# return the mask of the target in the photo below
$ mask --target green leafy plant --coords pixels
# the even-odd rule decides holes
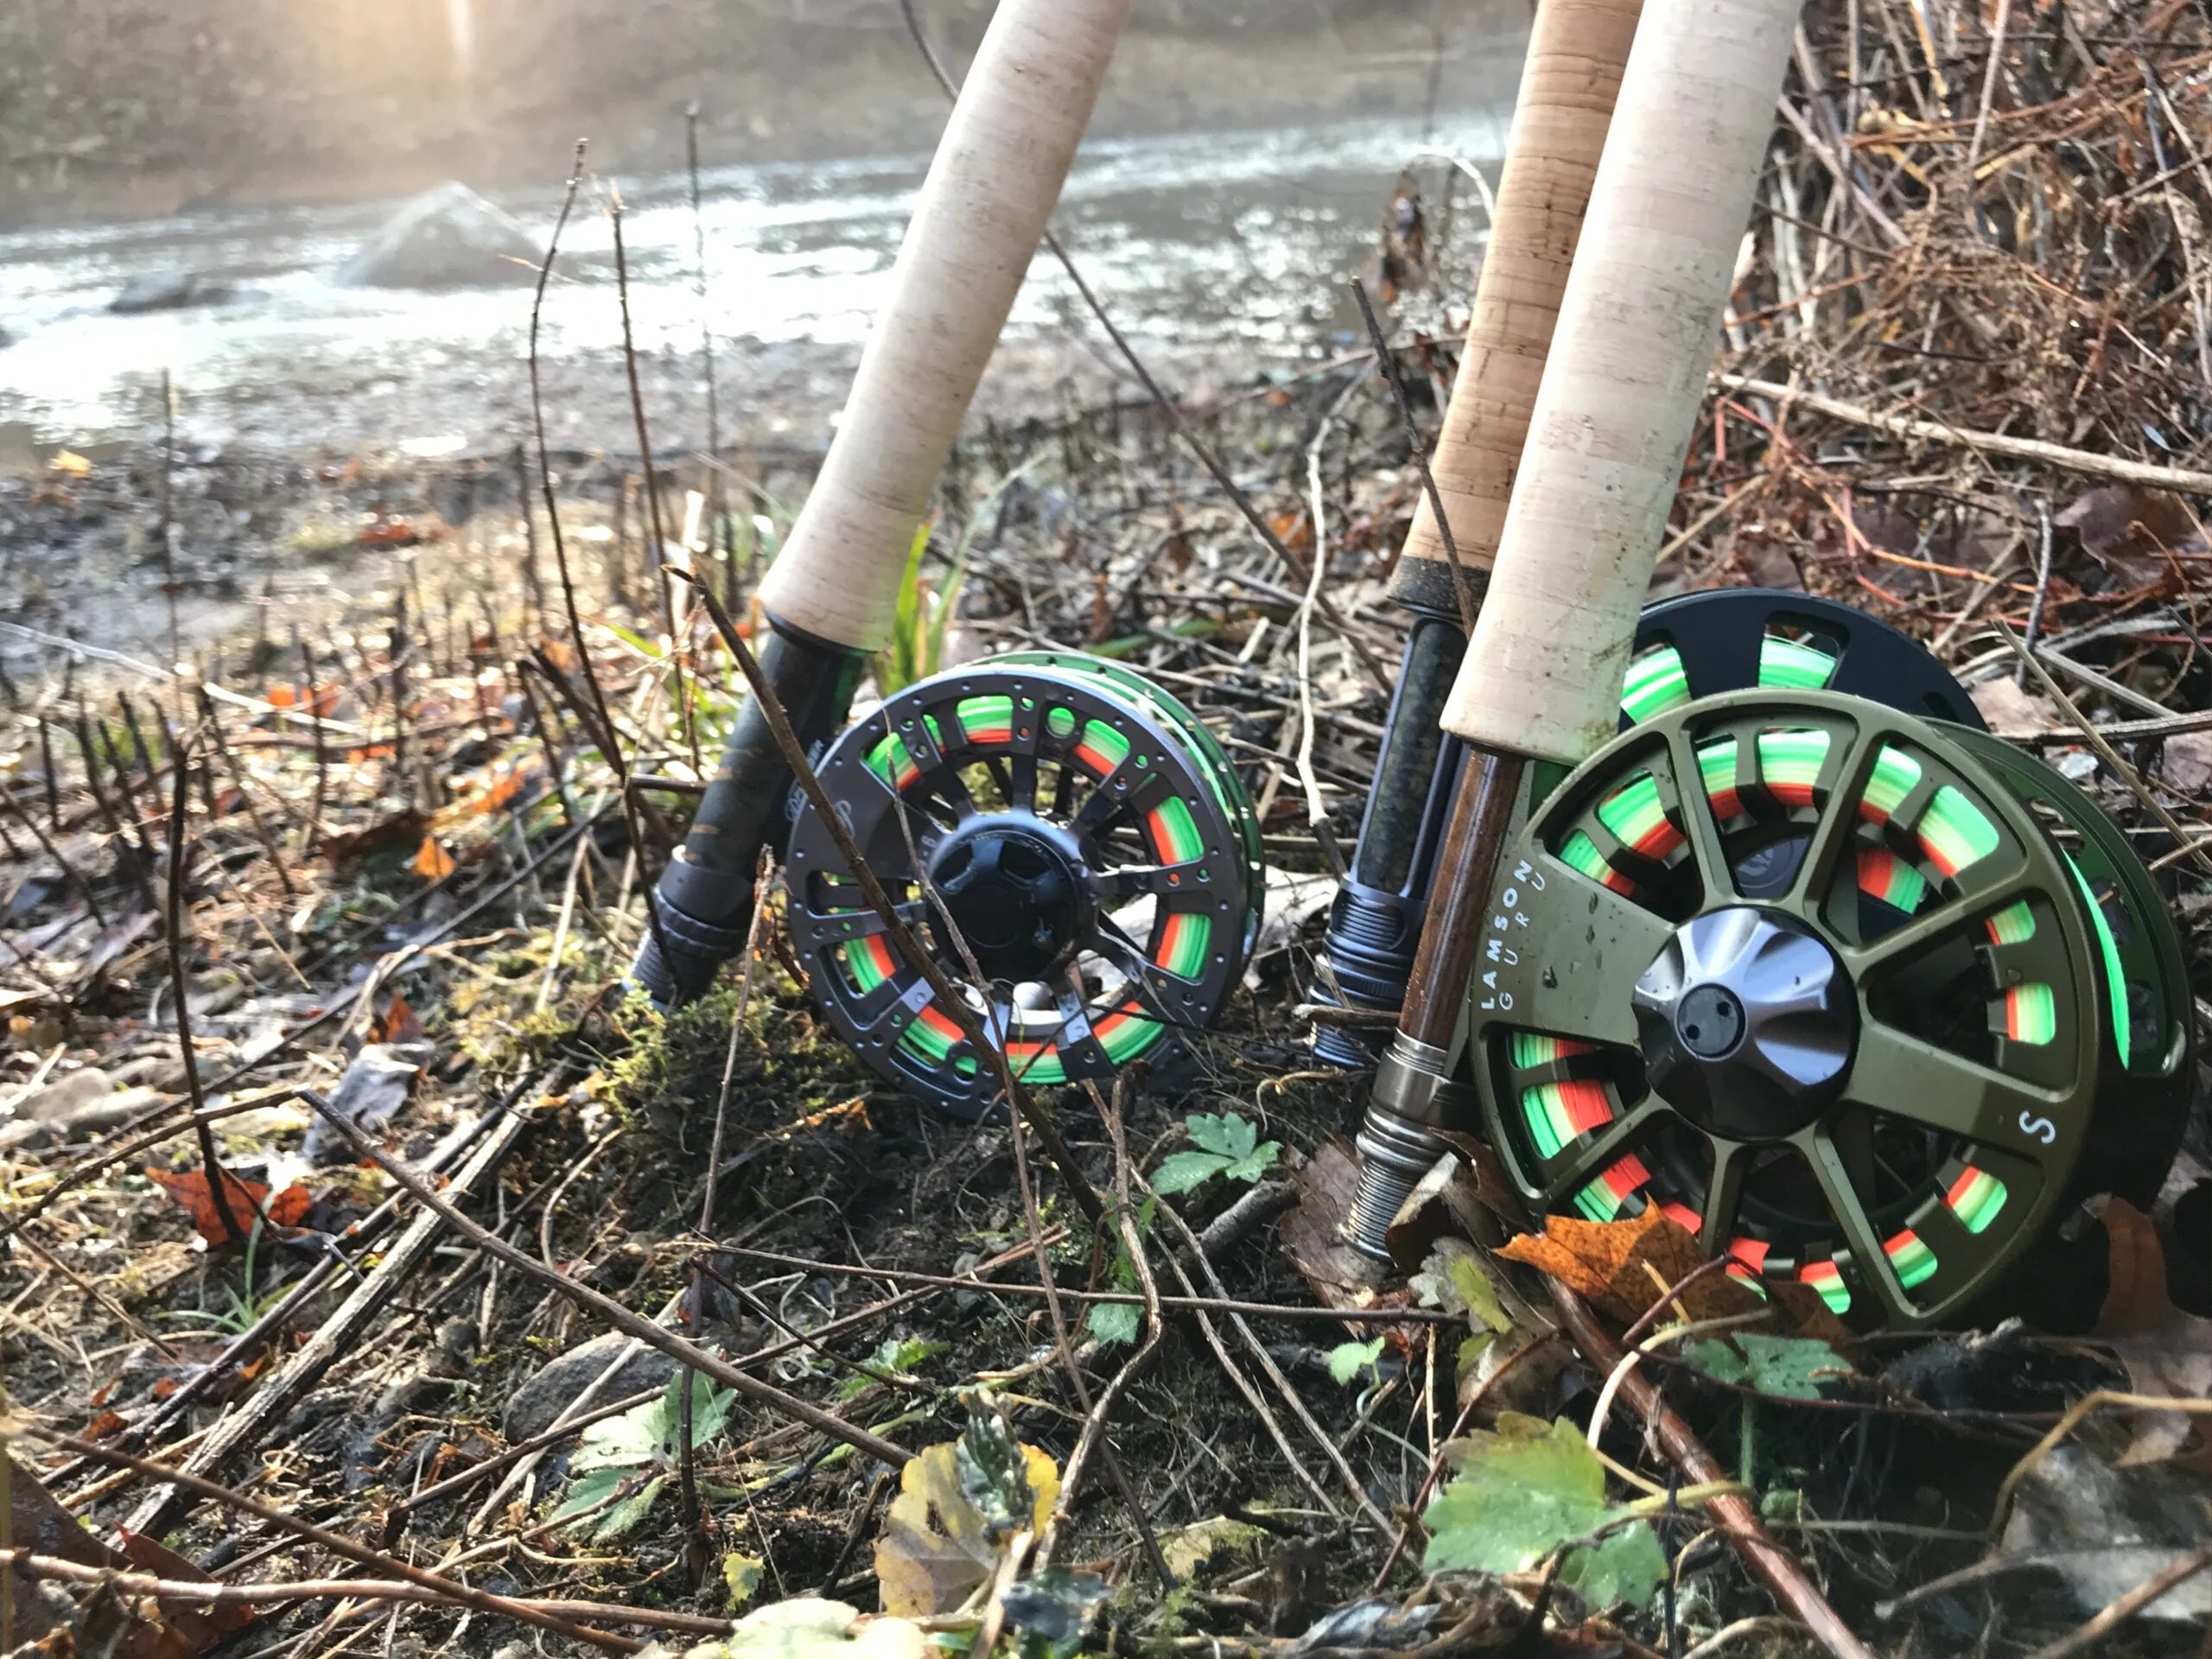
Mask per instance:
[[[887,698],[942,669],[945,638],[957,609],[973,543],[999,497],[1041,459],[1039,455],[1005,475],[975,505],[951,552],[943,577],[933,582],[923,568],[935,521],[924,522],[912,542],[895,605],[891,646],[874,658],[874,676],[880,694]]]
[[[1093,1303],[1085,1317],[1085,1326],[1096,1340],[1106,1344],[1135,1343],[1142,1328],[1143,1309],[1133,1302]],[[1110,1229],[1116,1249],[1108,1280],[1113,1289],[1135,1294],[1141,1286],[1117,1224]],[[1157,1204],[1149,1198],[1140,1206],[1136,1217],[1136,1230],[1141,1239],[1148,1236],[1156,1216]]]
[[[723,1557],[721,1570],[729,1610],[733,1612],[750,1600],[762,1582],[766,1565],[761,1560],[741,1552],[728,1552]]]
[[[1491,1342],[1513,1330],[1512,1319],[1503,1308],[1497,1292],[1473,1246],[1462,1239],[1447,1236],[1439,1240],[1424,1263],[1422,1270],[1408,1281],[1423,1305],[1436,1306],[1467,1319],[1471,1332],[1457,1351],[1457,1367],[1462,1377],[1471,1375]]]
[[[889,1505],[874,1554],[885,1611],[902,1617],[924,1617],[955,1611],[996,1573],[1019,1535],[1042,1532],[1060,1495],[1058,1469],[1046,1452],[1020,1442],[997,1411],[971,1407],[970,1422],[957,1440],[926,1447],[901,1470],[899,1491]]]
[[[905,1381],[919,1381],[912,1375],[918,1366],[946,1350],[947,1344],[911,1337],[885,1338],[867,1363],[868,1370]],[[853,1375],[839,1383],[835,1395],[840,1402],[849,1401],[873,1384],[874,1379],[864,1375]]]
[[[1281,1148],[1277,1141],[1259,1142],[1255,1126],[1237,1114],[1215,1115],[1195,1114],[1186,1117],[1185,1125],[1194,1149],[1173,1154],[1164,1160],[1151,1178],[1151,1185],[1163,1197],[1187,1192],[1217,1176],[1236,1181],[1256,1182],[1276,1163]]]
[[[1350,1386],[1364,1372],[1379,1380],[1376,1367],[1386,1344],[1386,1338],[1379,1336],[1368,1342],[1348,1341],[1334,1347],[1327,1355],[1327,1365],[1332,1379],[1341,1386]]]
[[[923,569],[934,524],[925,520],[912,541],[894,608],[890,648],[875,658],[874,671],[878,689],[887,697],[936,672],[942,661],[944,638],[964,580],[966,543],[963,542],[941,583],[934,582]]]
[[[569,1463],[573,1479],[566,1498],[551,1519],[567,1523],[589,1543],[606,1543],[623,1537],[642,1522],[677,1471],[682,1458],[682,1389],[684,1373],[678,1372],[659,1398],[583,1429],[581,1445]],[[720,1433],[735,1398],[732,1392],[715,1388],[706,1377],[692,1373],[690,1446],[695,1452]]]
[[[163,1310],[162,1317],[204,1321],[214,1329],[236,1336],[252,1329],[289,1287],[281,1287],[263,1297],[257,1290],[258,1248],[264,1234],[264,1224],[257,1217],[245,1238],[242,1267],[242,1290],[222,1286],[226,1306],[220,1313],[203,1307],[199,1310]]]
[[[1431,1573],[1459,1568],[1499,1573],[1530,1570],[1563,1548],[1568,1552],[1560,1568],[1560,1581],[1573,1587],[1593,1606],[1646,1604],[1668,1569],[1664,1553],[1637,1506],[1610,1506],[1605,1497],[1605,1469],[1573,1422],[1564,1419],[1552,1424],[1515,1414],[1503,1414],[1495,1432],[1480,1431],[1445,1448],[1459,1474],[1441,1489],[1423,1516],[1431,1533],[1424,1563]]]
[[[1821,1399],[1820,1377],[1848,1372],[1850,1366],[1827,1342],[1815,1338],[1745,1332],[1726,1338],[1710,1338],[1697,1343],[1686,1352],[1688,1363],[1719,1381],[1780,1398],[1806,1400]]]

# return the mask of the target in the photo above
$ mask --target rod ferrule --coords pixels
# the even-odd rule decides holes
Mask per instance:
[[[1350,1241],[1365,1255],[1388,1262],[1387,1230],[1401,1206],[1448,1146],[1438,1130],[1470,1100],[1471,1090],[1451,1079],[1449,1052],[1400,1034],[1395,1035],[1378,1069],[1368,1110],[1355,1145],[1361,1156],[1360,1185],[1345,1226]]]

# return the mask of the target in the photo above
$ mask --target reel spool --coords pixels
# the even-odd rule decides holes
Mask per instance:
[[[1914,714],[1982,729],[1985,722],[1966,691],[1924,645],[1888,624],[1835,601],[1800,593],[1754,588],[1703,591],[1677,596],[1648,607],[1641,616],[1621,702],[1623,730],[1696,698],[1758,687],[1778,690],[1825,690],[1857,696]]]
[[[2055,772],[1983,733],[1827,692],[1765,690],[1699,700],[1640,700],[1646,718],[1585,763],[1533,810],[1518,847],[1503,861],[1469,997],[1470,1053],[1489,1135],[1532,1206],[1605,1221],[1659,1205],[1750,1282],[1798,1281],[1858,1326],[1933,1325],[1953,1319],[2017,1267],[2068,1200],[2106,1187],[2147,1199],[2175,1153],[2193,1076],[2192,1023],[2179,940],[2154,887],[2117,829]]]
[[[1016,1073],[1033,1087],[1110,1078],[1120,1067],[1158,1051],[1171,1031],[1205,1026],[1236,986],[1259,926],[1265,887],[1258,827],[1242,783],[1220,747],[1189,709],[1127,669],[1078,654],[1035,652],[1000,656],[916,683],[845,730],[819,765],[820,778],[865,860],[948,976]],[[899,958],[811,805],[801,804],[788,852],[791,931],[816,996],[841,1034],[887,1080],[951,1114],[973,1120],[992,1106],[999,1084],[915,969]]]
[[[1962,688],[1923,645],[1889,625],[1833,601],[1776,589],[1727,589],[1687,594],[1649,606],[1641,617],[1622,699],[1623,728],[1697,697],[1753,688],[1836,690],[1980,729],[1982,718]],[[1325,950],[1337,983],[1352,1006],[1395,1009],[1404,999],[1464,751],[1460,742],[1439,734],[1435,721],[1465,645],[1454,624],[1423,617],[1414,624],[1350,871],[1332,904]],[[1320,1025],[1313,1042],[1317,1059],[1349,1069],[1372,1065],[1386,1038],[1370,1030]]]

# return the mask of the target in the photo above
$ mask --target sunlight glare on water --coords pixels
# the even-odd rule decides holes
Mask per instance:
[[[218,437],[402,385],[452,390],[466,425],[470,391],[507,384],[527,345],[529,287],[430,293],[338,287],[328,276],[392,209],[388,201],[333,207],[221,209],[175,219],[0,235],[0,280],[16,343],[0,349],[0,420],[29,420],[48,433],[88,435],[143,429],[163,368],[188,390],[187,423]],[[1340,283],[1364,258],[1397,170],[1421,143],[1411,123],[1370,121],[1319,130],[1107,140],[1085,146],[1054,221],[1127,329],[1194,345],[1242,341],[1277,358],[1310,346]],[[718,339],[849,346],[861,340],[884,287],[925,157],[720,168],[704,177],[709,324]],[[641,351],[696,351],[700,315],[691,286],[692,224],[683,179],[669,175],[625,190],[633,305]],[[543,356],[551,365],[619,348],[604,193],[594,193],[572,221],[543,320]],[[136,315],[111,315],[105,305],[133,276],[188,270],[236,289],[226,304]],[[1016,307],[1011,332],[1040,334],[1058,328],[1076,299],[1050,257],[1040,257]],[[1464,121],[1438,141],[1494,175],[1505,132],[1503,121]],[[499,198],[536,235],[549,231],[560,196],[543,188]],[[1478,227],[1480,210],[1463,201],[1462,224]]]

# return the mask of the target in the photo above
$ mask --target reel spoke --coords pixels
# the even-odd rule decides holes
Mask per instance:
[[[1197,890],[1207,868],[1204,861],[1193,860],[1163,865],[1126,865],[1097,872],[1096,879],[1101,895],[1111,899],[1129,899],[1148,894],[1172,895]]]
[[[1587,1146],[1579,1147],[1547,1168],[1546,1205],[1558,1205],[1568,1199],[1617,1162],[1661,1115],[1659,1108],[1648,1099],[1599,1131]]]
[[[1893,1268],[1883,1236],[1869,1214],[1833,1135],[1824,1127],[1813,1129],[1802,1141],[1800,1147],[1834,1218],[1840,1226],[1860,1278],[1876,1295],[1890,1323],[1910,1323],[1918,1313]]]
[[[1724,1243],[1734,1236],[1745,1180],[1753,1155],[1744,1143],[1719,1137],[1707,1137],[1713,1160],[1700,1211],[1698,1236],[1709,1249],[1716,1248],[1715,1240]]]
[[[1709,791],[1701,785],[1702,772],[1688,733],[1677,728],[1668,734],[1668,756],[1690,855],[1708,902],[1713,895],[1733,893],[1734,885],[1730,865]]]
[[[1878,979],[1883,975],[1909,963],[1967,924],[1967,906],[1963,900],[1942,903],[1865,944],[1838,943],[1836,950],[1854,978],[1863,982]],[[1976,892],[1971,903],[1974,910],[1990,913],[2038,887],[2031,868],[2024,865]]]
[[[1834,781],[1804,851],[1795,879],[1780,904],[1808,919],[1815,918],[1835,879],[1839,862],[1854,846],[1859,822],[1859,801],[1867,782],[1863,775],[1875,746],[1872,734],[1865,723],[1856,723],[1829,764]]]
[[[888,935],[887,925],[872,907],[830,912],[810,912],[809,921],[846,939],[860,939]],[[909,927],[919,930],[926,922],[930,908],[925,900],[918,899],[893,903],[893,910]],[[908,971],[902,963],[897,971]]]
[[[1848,1099],[1942,1132],[2031,1155],[2039,1136],[2033,1125],[2066,1109],[2065,1093],[2039,1089],[1907,1034],[1870,1021],[1860,1032],[1857,1055],[1845,1093]]]

